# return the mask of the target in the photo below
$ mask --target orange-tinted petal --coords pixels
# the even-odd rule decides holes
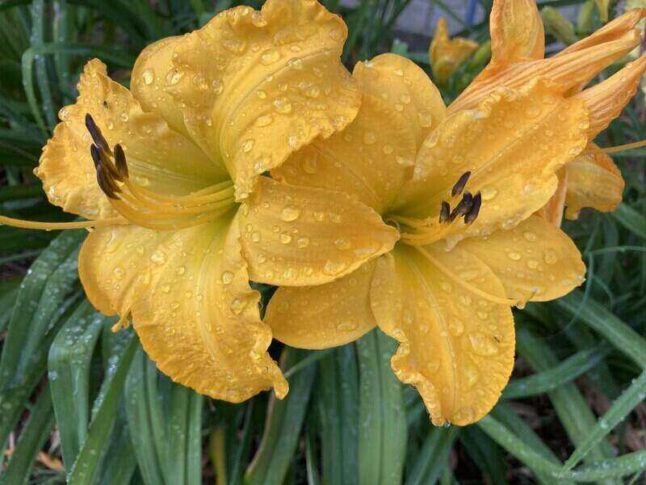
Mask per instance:
[[[456,277],[465,280],[471,287],[484,288],[491,294],[500,297],[504,296],[504,290],[499,280],[485,264],[458,247],[449,252],[433,247],[426,250],[454,272],[456,276],[448,276],[413,247],[399,246],[396,250],[378,260],[371,291],[371,306],[378,325],[384,332],[398,340],[400,345],[390,364],[401,382],[415,386],[421,395],[435,425],[447,424],[468,425],[482,418],[495,404],[508,380],[513,366],[515,337],[513,317],[509,306],[492,302],[456,283]]]
[[[323,349],[346,344],[359,338],[373,328],[375,324],[370,305],[369,293],[375,262],[371,261],[363,265],[353,273],[329,283],[317,286],[293,288],[285,287],[279,288],[270,300],[264,321],[270,326],[275,338],[293,347],[312,349]]]
[[[156,61],[154,51],[146,63],[135,69],[135,74],[141,76],[137,91],[154,91],[141,96],[154,100],[158,89],[169,93],[175,98],[171,109],[180,111],[187,131],[213,159],[223,161],[234,179],[239,199],[248,196],[258,175],[279,165],[293,152],[318,137],[326,137],[343,128],[355,117],[359,107],[360,96],[340,58],[347,29],[341,18],[330,13],[315,0],[268,0],[260,12],[241,6],[220,13],[202,28],[159,49],[158,54],[168,71],[153,74],[161,80],[146,86],[146,69]],[[168,118],[177,119],[175,113]]]
[[[557,188],[558,180],[556,173],[564,164],[578,155],[586,147],[587,116],[582,103],[556,95],[551,87],[541,82],[526,86],[522,91],[500,90],[494,93],[475,110],[461,111],[449,117],[427,140],[418,155],[415,179],[404,186],[397,215],[422,219],[429,218],[425,243],[449,237],[454,242],[466,236],[486,235],[500,228],[512,227],[543,207]],[[472,194],[481,193],[482,205],[478,216],[472,224],[466,226],[460,217],[451,224],[443,224],[438,221],[442,201],[447,201],[453,210],[464,195],[451,196],[453,185],[467,172],[472,173],[464,189]]]
[[[275,285],[300,286],[323,284],[350,273],[367,261],[391,250],[398,238],[398,233],[393,227],[386,225],[375,211],[342,192],[280,183],[262,176],[258,184],[258,189],[243,207],[241,213],[242,246],[250,266],[251,280]]]
[[[542,59],[544,55],[545,36],[542,21],[535,0],[494,0],[492,11],[490,17],[490,30],[492,46],[492,62],[506,64],[529,59]]]
[[[575,98],[583,101],[589,112],[590,125],[588,133],[591,140],[609,125],[611,121],[618,117],[626,105],[635,94],[639,86],[642,76],[646,70],[646,54],[638,59],[628,64],[618,72],[606,80],[576,95]]]
[[[85,117],[87,113],[91,114],[110,146],[121,143],[128,158],[128,165],[133,177],[141,184],[168,193],[182,195],[221,180],[226,174],[218,171],[195,145],[178,133],[169,128],[163,119],[154,113],[145,113],[128,90],[108,77],[105,65],[96,59],[86,64],[78,86],[79,94],[76,104],[63,108],[60,113],[61,121],[44,150],[36,174],[43,182],[44,188],[51,202],[67,211],[94,219],[114,215],[113,210],[96,182],[96,171],[90,153],[91,138],[85,125]]]
[[[548,202],[539,212],[546,220],[555,227],[561,227],[565,209],[566,196],[568,189],[568,173],[566,167],[562,167],[557,173],[558,179],[558,185],[556,190]]]
[[[272,171],[274,177],[292,184],[332,189],[345,192],[380,212],[390,205],[411,170],[415,155],[425,136],[440,123],[444,116],[445,108],[439,93],[426,74],[411,61],[393,54],[385,54],[365,63],[358,63],[353,74],[363,92],[363,101],[357,118],[344,131],[325,140],[316,140],[310,145],[298,151],[282,166]]]
[[[464,38],[457,37],[450,40],[447,25],[445,18],[440,18],[437,23],[436,30],[429,48],[429,57],[434,79],[440,83],[446,83],[450,77],[456,70],[478,47],[477,42]]]
[[[565,233],[541,216],[533,215],[511,230],[498,231],[485,238],[471,238],[460,243],[458,248],[476,257],[484,264],[488,266],[503,284],[507,297],[516,301],[521,305],[528,301],[549,301],[565,295],[583,282],[585,273],[585,267],[577,247]]]
[[[124,320],[129,316],[146,352],[162,371],[176,381],[214,398],[239,402],[273,386],[278,397],[287,393],[287,384],[276,364],[266,352],[272,338],[270,328],[259,319],[259,293],[249,288],[246,264],[241,253],[237,220],[227,217],[212,223],[172,232],[158,232],[134,226],[126,226],[97,229],[88,236],[79,256],[79,273],[89,299],[103,314],[119,314]]]
[[[565,166],[568,176],[566,203],[566,217],[570,219],[576,219],[581,209],[585,207],[590,207],[603,212],[610,212],[616,209],[621,201],[625,184],[621,172],[610,157],[595,145],[591,144],[580,156]]]

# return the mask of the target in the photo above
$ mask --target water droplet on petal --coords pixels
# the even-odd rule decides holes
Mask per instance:
[[[143,82],[147,85],[151,85],[154,81],[154,73],[152,69],[146,69],[142,74],[142,78]]]
[[[292,236],[287,233],[283,232],[280,236],[280,242],[283,244],[289,244],[292,240]]]
[[[291,113],[292,109],[292,105],[289,99],[282,97],[283,98],[278,98],[273,101],[274,109],[279,113],[283,114],[287,114]]]
[[[555,264],[558,260],[558,257],[555,251],[551,249],[547,249],[544,254],[544,259],[546,263],[551,265]]]
[[[522,257],[520,253],[516,252],[510,252],[507,254],[509,258],[510,259],[514,261],[519,261],[521,258]]]
[[[474,352],[479,355],[484,356],[489,356],[494,355],[498,353],[498,348],[491,338],[482,333],[478,332],[475,332],[469,335],[469,340]]]
[[[282,209],[280,217],[283,221],[287,222],[291,222],[296,220],[300,217],[301,211],[299,208],[292,206],[288,206]]]
[[[281,56],[278,50],[274,48],[271,48],[264,51],[261,55],[261,63],[264,65],[269,65],[274,63],[278,61]]]
[[[234,278],[234,274],[230,271],[224,271],[221,276],[221,280],[223,284],[227,285],[231,283],[232,282]]]

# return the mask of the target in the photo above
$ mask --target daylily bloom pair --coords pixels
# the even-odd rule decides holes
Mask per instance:
[[[606,175],[608,159],[590,141],[617,116],[633,94],[646,65],[643,57],[593,88],[582,89],[599,72],[640,42],[633,27],[646,12],[632,12],[553,58],[543,60],[543,30],[535,4],[529,0],[495,0],[492,15],[492,62],[459,99],[447,108],[426,73],[407,59],[389,53],[357,65],[351,77],[338,60],[347,31],[342,21],[313,0],[268,0],[260,13],[243,6],[224,12],[193,34],[159,41],[142,52],[133,70],[131,92],[110,80],[102,63],[91,60],[81,78],[78,103],[61,111],[62,120],[44,151],[38,172],[51,203],[92,220],[68,225],[95,227],[80,250],[79,273],[89,299],[102,313],[120,315],[123,325],[130,319],[148,355],[173,379],[212,397],[238,402],[272,386],[279,398],[287,393],[287,382],[267,352],[272,336],[292,346],[321,349],[350,342],[377,326],[401,343],[391,363],[399,379],[418,388],[435,424],[468,424],[481,418],[493,407],[513,370],[514,327],[511,306],[560,297],[582,282],[585,269],[575,245],[541,213],[562,186],[574,210],[589,205],[610,209],[615,199],[598,202],[595,190],[581,190],[590,177],[575,185],[577,163]],[[261,321],[257,295],[248,280],[279,286]]]

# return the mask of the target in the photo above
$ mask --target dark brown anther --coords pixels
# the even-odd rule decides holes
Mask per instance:
[[[96,173],[97,175],[97,182],[99,186],[103,192],[106,196],[112,199],[118,199],[115,189],[118,190],[111,182],[109,176],[106,176],[106,172],[102,164],[98,164]]]
[[[110,148],[100,129],[96,124],[94,120],[90,114],[86,112],[85,121],[85,125],[93,140],[95,145],[96,145],[110,155],[112,153]]]
[[[464,216],[470,211],[473,203],[473,195],[469,192],[465,192],[461,200],[451,213],[449,219],[451,222],[457,218],[457,217]]]
[[[465,187],[471,175],[471,171],[467,171],[460,177],[453,187],[451,192],[451,196],[454,197],[461,194]]]
[[[439,221],[440,223],[444,223],[448,221],[450,216],[451,209],[449,203],[445,201],[442,201],[441,206]]]
[[[95,167],[98,171],[98,167],[101,163],[101,152],[98,146],[92,144],[90,148],[91,157],[92,157]]]
[[[117,171],[122,180],[129,177],[126,157],[122,147],[119,143],[114,148],[114,152],[116,168]]]
[[[482,203],[482,197],[479,191],[473,198],[472,204],[470,210],[465,216],[464,220],[465,224],[470,224],[474,222],[478,216]]]

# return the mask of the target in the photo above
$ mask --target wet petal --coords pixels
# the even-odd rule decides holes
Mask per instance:
[[[146,87],[145,80],[138,83],[138,90],[154,91],[141,96],[154,100],[158,90],[168,93],[174,97],[173,109],[181,112],[186,131],[216,160],[223,160],[236,182],[239,199],[248,196],[258,175],[279,165],[293,152],[318,137],[328,137],[348,124],[355,117],[359,107],[360,96],[349,74],[339,61],[347,31],[341,18],[328,12],[318,2],[311,0],[268,0],[259,13],[248,7],[237,7],[218,14],[204,27],[158,50],[163,63],[169,62],[168,50],[172,50],[169,69],[166,73],[154,73],[161,80]],[[155,62],[153,53],[146,63],[135,69],[135,74],[143,76],[148,65]],[[176,113],[167,116],[176,120]]]
[[[565,209],[566,196],[568,189],[568,172],[566,167],[562,167],[557,173],[558,179],[558,185],[556,190],[548,202],[538,213],[542,216],[555,227],[561,227]]]
[[[176,381],[214,398],[239,402],[273,386],[278,397],[283,397],[287,391],[287,384],[276,364],[266,352],[272,338],[270,328],[259,319],[259,294],[249,287],[246,264],[242,258],[237,221],[229,217],[213,223],[173,232],[157,232],[133,226],[126,226],[98,229],[91,233],[82,247],[79,259],[79,273],[87,295],[92,304],[105,314],[119,314],[123,319],[131,315],[132,323],[147,353],[162,371]]]
[[[591,140],[606,128],[611,122],[620,115],[624,108],[636,93],[642,76],[646,70],[646,54],[635,61],[631,62],[614,75],[600,83],[576,95],[575,98],[583,101],[589,112],[590,124],[588,133]]]
[[[492,62],[499,63],[511,63],[529,59],[542,59],[544,55],[544,40],[545,36],[542,21],[535,0],[495,0],[493,6],[490,17],[490,30],[492,46]]]
[[[630,30],[615,38],[611,38],[602,43],[592,43],[587,47],[579,49],[569,50],[551,58],[503,65],[490,64],[449,107],[450,112],[471,108],[477,105],[480,101],[497,87],[504,86],[511,88],[519,88],[531,80],[539,77],[548,80],[555,85],[559,92],[564,94],[579,90],[587,84],[604,69],[633,50],[640,42],[639,32],[635,30]]]
[[[357,118],[344,131],[325,140],[316,140],[310,145],[298,151],[282,166],[272,171],[274,177],[292,184],[332,189],[345,192],[380,212],[390,205],[397,194],[404,180],[410,173],[415,155],[425,136],[440,123],[444,116],[445,108],[438,90],[423,71],[408,59],[391,54],[385,54],[365,63],[358,63],[353,74],[363,92],[363,101]]]
[[[499,228],[510,228],[544,206],[557,188],[558,181],[556,173],[563,164],[577,156],[586,146],[587,117],[582,103],[556,95],[548,85],[538,81],[520,91],[500,90],[492,95],[475,110],[462,111],[451,116],[429,137],[418,155],[415,180],[407,184],[402,194],[399,213],[416,218],[430,218],[432,226],[429,232],[436,235],[427,242],[450,236],[454,242],[465,236],[485,235]],[[470,177],[463,191],[473,194],[481,193],[482,205],[477,219],[467,227],[459,217],[453,224],[440,224],[438,220],[442,201],[447,201],[454,209],[463,195],[451,196],[453,186],[466,172],[470,172]]]
[[[437,25],[436,30],[429,48],[429,58],[434,78],[440,83],[446,83],[451,75],[478,47],[478,43],[466,38],[457,37],[452,39],[449,38],[447,24],[445,18],[439,18]]]
[[[456,283],[456,278],[466,279],[470,285],[485,289],[494,295],[503,296],[504,290],[500,282],[487,266],[458,247],[448,253],[436,248],[428,248],[429,253],[456,272],[451,277],[441,271],[412,247],[400,246],[394,252],[379,259],[375,271],[371,292],[371,306],[378,325],[384,332],[398,340],[400,345],[390,364],[401,382],[415,386],[421,395],[435,425],[452,424],[467,425],[481,419],[494,406],[508,380],[513,367],[515,338],[513,317],[509,306],[492,302]]]
[[[576,219],[581,209],[585,207],[590,207],[602,212],[610,212],[615,210],[621,201],[625,184],[621,173],[611,158],[595,145],[591,144],[580,156],[566,165],[568,177],[566,200],[566,217],[570,219]]]
[[[375,324],[370,305],[370,288],[375,262],[371,261],[363,265],[351,274],[326,284],[315,286],[294,288],[282,287],[277,290],[270,301],[264,321],[271,327],[274,337],[284,343],[297,348],[322,349],[346,344],[359,338],[373,328]]]
[[[502,283],[508,297],[523,304],[528,301],[549,301],[565,295],[583,282],[585,273],[585,267],[578,249],[569,237],[561,230],[542,217],[533,215],[513,229],[505,231],[498,231],[486,238],[471,238],[460,243],[458,247],[476,258],[489,267]]]
[[[241,217],[242,245],[250,267],[251,280],[275,285],[290,286],[301,286],[323,284],[351,273],[365,262],[391,250],[398,238],[397,232],[392,226],[386,225],[375,211],[342,192],[284,184],[262,176],[256,192],[242,208]]]
[[[128,90],[108,77],[105,65],[96,59],[86,64],[78,86],[79,96],[75,104],[64,108],[59,113],[61,121],[44,150],[36,173],[41,179],[50,202],[61,207],[65,210],[92,219],[105,217],[115,214],[96,181],[96,171],[90,153],[91,138],[85,125],[85,115],[90,113],[110,145],[122,144],[128,159],[129,168],[138,183],[151,188],[180,195],[196,190],[223,179],[226,174],[217,170],[194,144],[168,127],[164,120],[156,114],[144,112]]]

